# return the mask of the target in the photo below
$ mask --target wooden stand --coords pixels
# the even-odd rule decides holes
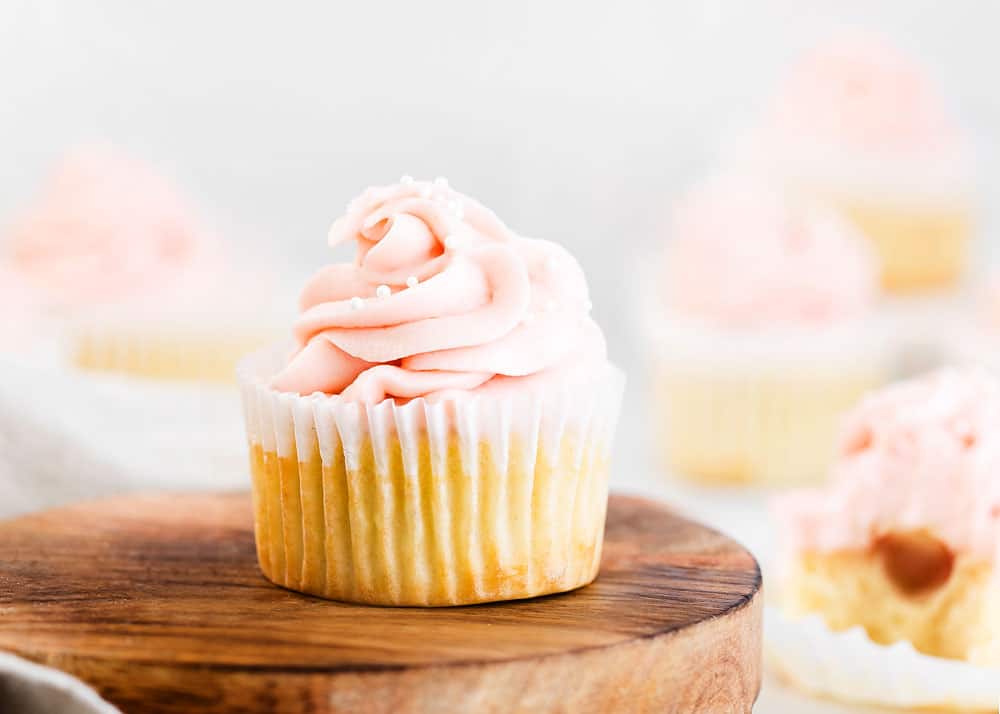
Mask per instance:
[[[180,712],[359,713],[508,713],[750,712],[761,679],[761,577],[756,562],[744,549],[718,533],[681,518],[651,501],[612,495],[601,575],[594,584],[571,593],[522,601],[457,608],[379,608],[336,603],[280,589],[265,580],[256,566],[249,494],[157,495],[127,497],[58,509],[0,523],[0,648],[69,672],[88,682],[127,714]]]

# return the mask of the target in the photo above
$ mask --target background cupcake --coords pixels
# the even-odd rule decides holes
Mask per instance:
[[[746,151],[752,162],[786,183],[793,191],[829,203],[855,223],[870,240],[880,261],[882,286],[891,293],[909,293],[955,287],[961,279],[973,230],[971,155],[964,134],[920,66],[878,36],[857,33],[838,36],[808,52],[793,68],[764,112],[759,126],[752,131]]]
[[[37,294],[50,315],[64,324],[71,361],[84,368],[119,371],[152,377],[230,379],[236,359],[247,350],[273,340],[278,333],[270,328],[268,297],[272,292],[264,281],[239,269],[223,241],[197,221],[191,207],[165,180],[142,163],[105,148],[87,148],[68,155],[33,202],[10,227],[0,245],[6,264]]]
[[[861,627],[869,640],[883,646],[906,642],[923,655],[964,661],[982,667],[1000,668],[1000,570],[1000,483],[996,476],[1000,460],[1000,382],[983,372],[944,370],[917,380],[899,383],[868,397],[846,422],[829,486],[790,494],[778,500],[775,508],[782,550],[778,592],[782,611],[792,618],[816,614],[833,633]],[[887,697],[898,687],[893,671],[909,669],[899,652],[883,647],[882,673]],[[850,654],[830,636],[822,647],[835,655],[827,667],[852,669]],[[776,647],[778,663],[797,658],[796,652]],[[948,680],[953,701],[961,701],[966,691]],[[1000,682],[996,675],[982,672],[983,681]],[[923,707],[941,703],[925,700]],[[800,664],[788,663],[793,672]]]
[[[294,355],[265,353],[248,359],[241,370],[251,453],[258,557],[264,574],[277,584],[330,598],[383,605],[453,605],[537,596],[584,586],[596,576],[602,546],[611,438],[623,386],[622,374],[607,361],[603,335],[591,318],[587,285],[578,263],[557,244],[517,236],[480,204],[450,189],[445,181],[418,182],[406,177],[398,184],[366,190],[331,228],[331,243],[356,242],[356,261],[322,269],[303,291]]]
[[[828,462],[839,417],[865,391],[885,378],[888,344],[872,323],[870,312],[876,288],[875,264],[865,243],[851,226],[823,208],[804,206],[748,177],[728,176],[709,181],[695,188],[677,204],[661,289],[647,326],[654,345],[653,362],[659,441],[671,470],[705,482],[777,484],[818,478]]]

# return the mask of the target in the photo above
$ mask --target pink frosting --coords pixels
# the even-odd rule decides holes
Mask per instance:
[[[358,249],[353,263],[328,265],[312,278],[301,295],[301,314],[293,329],[299,348],[285,369],[274,380],[273,387],[286,392],[340,394],[347,400],[374,402],[390,397],[404,399],[480,389],[494,381],[538,375],[555,377],[579,368],[582,363],[606,364],[604,337],[589,315],[588,289],[582,270],[569,253],[554,243],[517,236],[481,204],[454,191],[444,181],[416,182],[407,178],[398,184],[367,189],[331,227],[330,243],[354,241]]]
[[[866,549],[885,534],[928,530],[958,553],[970,553],[990,560],[1000,554],[1000,382],[983,371],[946,369],[916,380],[902,382],[879,391],[864,401],[847,419],[829,487],[794,492],[775,501],[775,511],[784,546],[791,552]]]
[[[50,303],[62,307],[109,302],[162,290],[195,267],[212,262],[217,248],[214,238],[197,224],[188,205],[176,194],[170,184],[141,163],[104,148],[81,149],[66,157],[34,203],[8,231],[3,247],[13,268],[35,285]]]
[[[746,177],[720,177],[698,186],[677,204],[673,219],[673,239],[667,253],[665,296],[668,307],[678,314],[720,325],[737,327],[819,325],[860,317],[866,312],[877,295],[877,263],[867,243],[852,226],[824,208],[793,203],[789,197],[767,189],[763,182]]]
[[[835,38],[807,53],[795,67],[778,93],[769,115],[776,134],[865,150],[900,152],[930,152],[953,149],[961,132],[919,66],[881,38],[856,33]]]

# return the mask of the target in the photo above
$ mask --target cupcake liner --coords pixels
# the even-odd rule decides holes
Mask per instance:
[[[970,711],[996,711],[1000,702],[1000,670],[972,665],[966,662],[930,656],[918,652],[906,641],[887,646],[874,643],[860,627],[833,633],[819,614],[793,619],[776,607],[767,607],[765,615],[765,645],[768,661],[779,674],[810,693],[854,702],[904,708],[932,708]]]
[[[866,392],[885,382],[890,373],[891,341],[877,331],[877,322],[821,330],[784,330],[765,335],[723,330],[671,320],[659,326],[653,334],[656,346],[653,366],[657,388],[656,409],[664,460],[671,470],[697,481],[720,484],[784,484],[816,481],[824,475],[832,454],[840,419]]]
[[[352,403],[329,395],[301,396],[272,390],[265,381],[281,364],[281,355],[270,350],[248,358],[239,369],[252,457],[258,557],[265,576],[280,585],[334,599],[389,605],[449,605],[528,597],[571,589],[592,581],[599,563],[606,504],[609,451],[624,384],[623,376],[613,366],[584,382],[572,380],[550,386],[493,390],[433,401],[418,398],[401,405],[391,399],[375,404]]]
[[[283,331],[248,327],[233,327],[231,323],[205,324],[159,323],[154,320],[151,324],[100,322],[79,323],[74,326],[68,341],[69,360],[76,366],[84,369],[115,372],[151,378],[232,382],[234,368],[243,355],[272,342]]]

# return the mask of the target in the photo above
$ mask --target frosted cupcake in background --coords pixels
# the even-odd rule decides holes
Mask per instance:
[[[809,52],[795,65],[741,148],[742,158],[783,181],[790,189],[828,203],[853,221],[870,240],[880,260],[882,286],[891,293],[938,291],[955,287],[961,279],[973,230],[973,210],[971,153],[962,130],[919,65],[882,39],[857,33],[832,39]]]
[[[230,380],[237,358],[248,350],[274,339],[277,331],[262,328],[270,311],[268,285],[250,271],[238,269],[227,245],[198,221],[191,207],[168,182],[142,163],[104,148],[81,149],[65,157],[35,200],[0,238],[2,261],[39,295],[50,315],[56,316],[65,328],[71,361],[80,367],[123,372],[150,377]]]
[[[869,247],[852,226],[823,208],[801,204],[749,176],[723,176],[697,186],[677,203],[658,295],[648,295],[647,331],[651,339],[658,441],[671,472],[706,483],[777,485],[819,479],[833,450],[838,418],[866,392],[886,378],[891,346],[870,315],[877,290],[876,266]]]
[[[883,678],[882,688],[865,695],[880,702],[920,706],[955,705],[967,697],[994,708],[1000,695],[1000,674],[933,660],[941,657],[989,668],[1000,667],[1000,383],[982,371],[942,370],[916,380],[898,383],[867,398],[847,419],[828,487],[791,493],[775,501],[775,514],[782,546],[778,591],[781,613],[772,646],[778,665],[807,686],[831,694],[861,694],[863,686],[846,684],[843,673],[870,666],[864,654],[880,648],[875,671]],[[800,625],[794,619],[818,614],[824,627]],[[863,627],[864,638],[833,634]],[[802,651],[826,652],[824,662]],[[911,701],[895,701],[896,696],[911,696]],[[903,676],[915,681],[908,690]],[[907,642],[903,649],[887,646]]]
[[[283,586],[334,599],[384,605],[456,605],[527,597],[569,590],[590,583],[597,574],[603,540],[610,446],[624,383],[622,374],[608,362],[602,332],[591,319],[587,285],[578,263],[558,244],[517,236],[486,208],[437,180],[433,183],[403,178],[399,184],[367,189],[332,226],[330,243],[355,242],[356,260],[323,268],[305,287],[295,328],[296,348],[252,355],[240,368],[251,453],[258,558],[265,576]]]

